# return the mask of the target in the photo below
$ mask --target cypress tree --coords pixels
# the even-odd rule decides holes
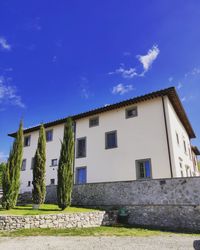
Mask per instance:
[[[8,160],[3,172],[2,181],[2,187],[3,191],[2,204],[3,208],[7,209],[8,210],[12,208],[16,205],[19,192],[20,184],[20,175],[22,162],[23,150],[23,125],[21,120],[19,128],[11,150],[9,156]]]
[[[67,207],[71,205],[71,196],[73,184],[73,171],[74,151],[74,136],[71,118],[67,118],[64,129],[64,133],[63,140],[61,144],[61,148],[59,161],[57,177],[58,181],[57,190],[57,194],[58,206],[63,210]]]
[[[46,141],[45,130],[43,125],[41,125],[40,128],[38,142],[37,148],[34,159],[33,168],[33,183],[32,181],[33,187],[32,193],[33,203],[35,204],[39,204],[37,205],[43,204],[45,200],[46,190],[45,173],[47,172],[45,171],[46,165]]]

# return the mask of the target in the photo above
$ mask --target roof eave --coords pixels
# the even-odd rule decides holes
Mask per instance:
[[[190,138],[196,138],[194,131],[191,125],[183,107],[182,104],[174,87],[170,87],[170,88],[151,93],[141,96],[124,101],[104,107],[99,108],[89,111],[85,112],[75,115],[71,116],[71,117],[74,121],[87,117],[119,108],[130,105],[156,98],[158,97],[167,96],[170,100],[179,118],[183,124]],[[43,127],[47,128],[60,124],[64,123],[66,121],[67,117],[62,119],[61,119],[51,122],[45,123]],[[29,128],[24,130],[24,133],[29,133],[38,130],[40,126],[34,126],[36,127]],[[8,136],[15,137],[17,132],[8,134]]]

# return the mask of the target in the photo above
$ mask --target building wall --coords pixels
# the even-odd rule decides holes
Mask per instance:
[[[50,183],[50,179],[55,179],[55,184],[57,184],[57,166],[52,168],[51,164],[51,160],[54,159],[59,159],[61,144],[60,140],[64,139],[63,138],[64,125],[62,124],[47,129],[49,130],[53,129],[53,140],[49,142],[46,143],[46,184],[49,185]],[[20,191],[21,193],[32,190],[32,184],[29,188],[28,185],[28,181],[32,181],[32,177],[31,162],[33,157],[34,157],[37,146],[39,131],[37,131],[30,133],[31,137],[31,139],[30,146],[28,146],[23,148],[23,159],[26,159],[26,169],[25,171],[21,171],[21,186]],[[30,134],[25,134],[28,135]]]
[[[169,178],[171,177],[164,119],[162,98],[158,97],[148,101],[141,102],[136,105],[138,110],[138,116],[132,118],[126,119],[125,115],[125,111],[128,106],[99,114],[99,126],[93,127],[89,127],[89,117],[80,119],[76,121],[76,138],[86,137],[87,143],[86,154],[86,158],[75,158],[75,169],[81,167],[87,167],[87,183],[114,181],[136,180],[136,160],[147,159],[151,159],[152,171],[152,178]],[[189,139],[185,130],[175,112],[167,97],[165,99],[166,113],[169,132],[169,136],[171,151],[174,178],[180,176],[179,157],[183,160],[183,166],[188,165],[192,170],[193,164],[191,159],[184,152],[181,138],[184,137],[186,141],[186,145],[190,145]],[[59,159],[61,143],[63,137],[64,123],[47,129],[53,129],[53,141],[47,142],[46,147],[46,184],[50,186],[50,180],[54,178],[57,185],[57,166],[51,167],[51,159]],[[21,172],[21,193],[32,190],[32,185],[28,188],[28,182],[32,180],[31,161],[35,154],[38,139],[39,131],[31,132],[31,142],[30,146],[24,148],[23,158],[26,159],[26,170]],[[111,149],[105,149],[105,133],[113,130],[117,130],[117,139],[118,147]],[[176,142],[176,130],[179,133],[180,145],[179,147]]]
[[[194,166],[192,158],[192,152],[191,147],[190,140],[186,131],[184,127],[176,113],[171,103],[168,98],[169,97],[165,97],[165,101],[166,115],[169,135],[170,149],[172,159],[173,177],[181,177],[181,171],[180,162],[182,165],[182,169],[183,177],[199,175],[198,174],[194,168]],[[184,149],[184,144],[184,140],[186,144],[186,153]],[[177,134],[179,139],[179,144],[177,141]],[[186,168],[188,169],[186,172]]]
[[[162,101],[160,97],[152,100],[139,103],[136,105],[138,109],[138,115],[139,116],[127,119],[125,117],[125,110],[127,107],[110,111],[99,115],[99,126],[93,127],[89,127],[89,117],[81,119],[76,122],[76,138],[86,137],[87,145],[85,158],[75,158],[75,168],[86,166],[87,168],[87,182],[90,183],[94,182],[117,181],[136,180],[136,160],[145,159],[151,159],[152,169],[152,178],[166,178],[170,177],[169,161],[167,148]],[[105,132],[117,130],[117,137],[118,147],[111,149],[105,149]]]
[[[198,160],[197,156],[193,151],[192,149],[192,153],[193,165],[195,170],[196,176],[199,176],[200,174],[198,168]]]

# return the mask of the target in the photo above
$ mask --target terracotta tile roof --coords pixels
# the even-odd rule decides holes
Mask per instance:
[[[71,118],[75,121],[82,118],[87,117],[105,112],[119,108],[134,104],[152,99],[159,97],[166,96],[169,98],[179,118],[183,124],[190,138],[194,138],[196,137],[192,127],[187,116],[180,100],[176,91],[174,87],[169,88],[154,92],[144,95],[133,98],[117,103],[109,105],[78,114],[71,116]],[[51,127],[65,122],[67,117],[61,119],[49,122],[44,124],[45,128]],[[35,126],[30,128],[24,129],[24,133],[28,133],[31,132],[38,130],[40,125]],[[16,132],[14,132],[14,133],[7,134],[12,137],[16,136]]]

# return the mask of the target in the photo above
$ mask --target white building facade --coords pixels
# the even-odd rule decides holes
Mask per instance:
[[[161,178],[190,177],[199,175],[196,155],[200,154],[197,148],[191,146],[191,139],[196,137],[180,101],[174,88],[170,88],[108,106],[73,116],[75,136],[74,182],[76,184],[103,182],[124,181],[134,180],[146,178],[151,178],[156,179]],[[64,125],[65,119],[60,120],[44,124],[46,129],[46,185],[57,185],[57,171],[62,138],[63,138]],[[23,161],[21,175],[21,193],[32,190],[32,162],[35,154],[39,132],[39,126],[24,130],[24,144]],[[9,134],[13,136],[16,134]]]

